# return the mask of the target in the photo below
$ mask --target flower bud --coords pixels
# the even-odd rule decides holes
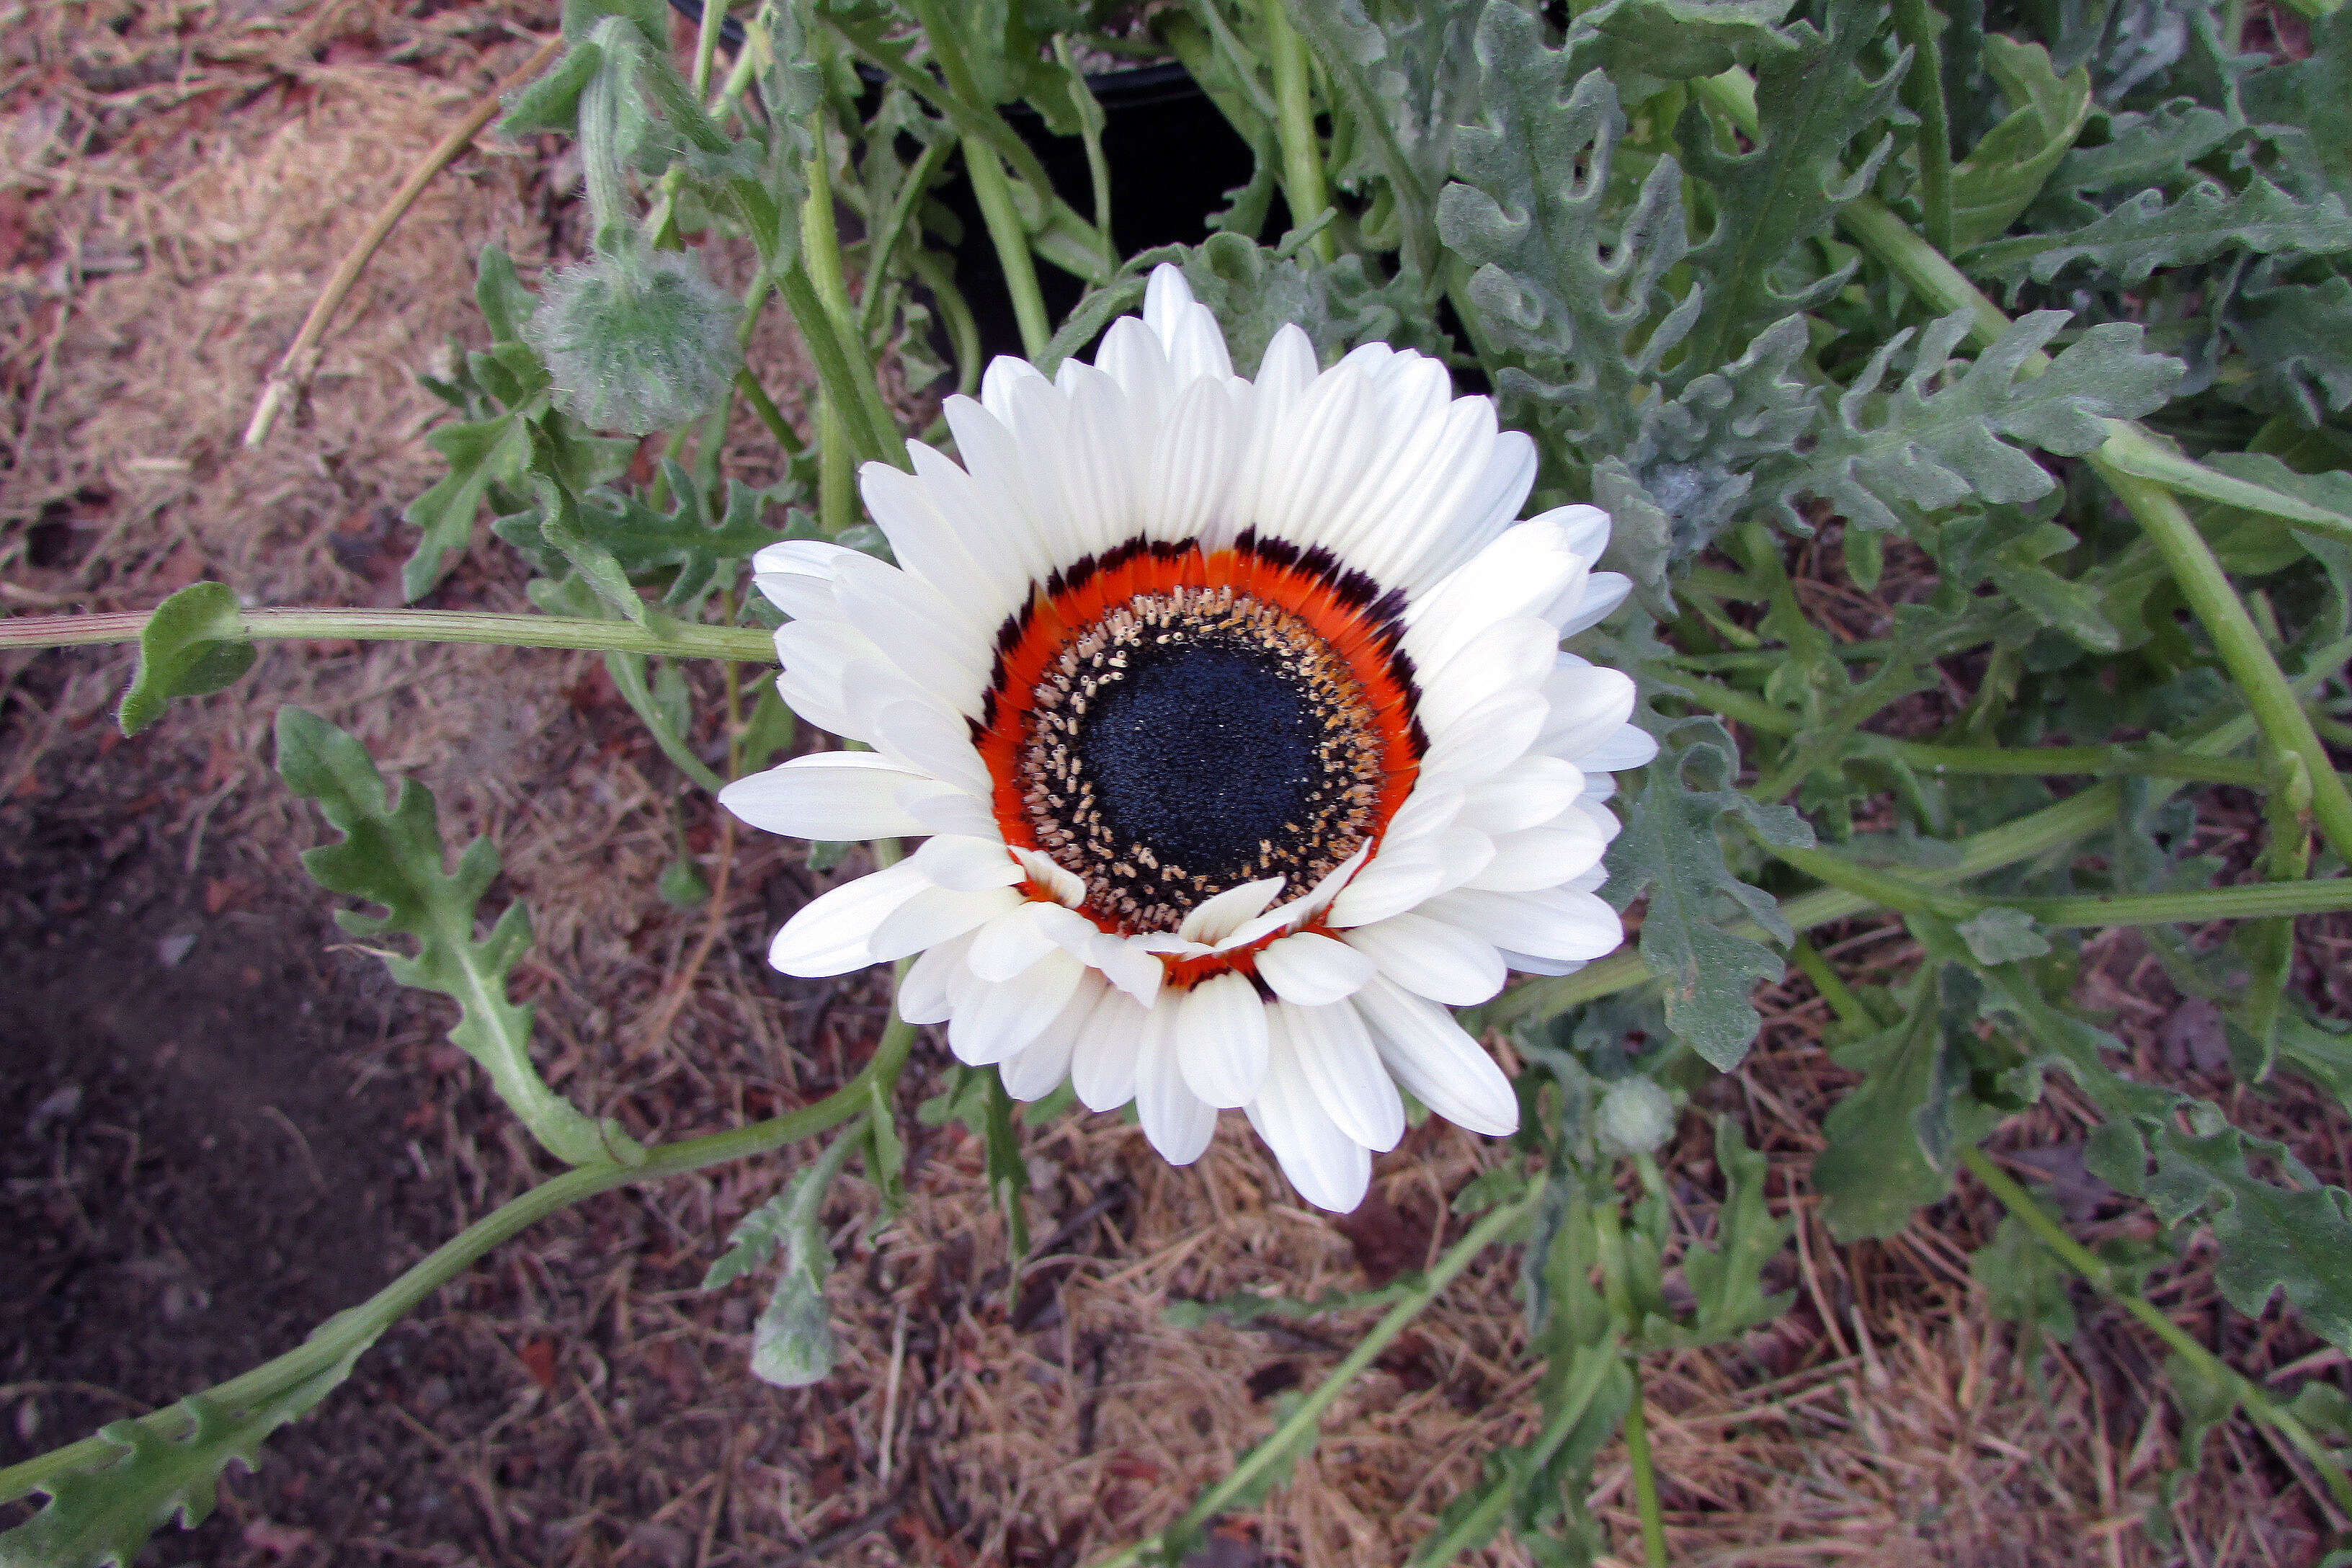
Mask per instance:
[[[1611,1151],[1629,1154],[1654,1153],[1673,1133],[1676,1120],[1675,1108],[1667,1091],[1649,1078],[1635,1076],[1616,1080],[1609,1085],[1597,1110],[1601,1143]]]
[[[653,251],[618,257],[604,255],[558,274],[543,288],[541,302],[524,332],[549,367],[557,407],[592,428],[641,435],[686,424],[708,410],[737,372],[740,357],[735,336],[738,304],[710,282],[698,259],[685,252]]]

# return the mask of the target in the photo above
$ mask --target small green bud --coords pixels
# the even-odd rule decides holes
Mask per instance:
[[[685,252],[653,251],[621,257],[604,255],[558,274],[542,290],[541,304],[524,329],[526,339],[548,364],[557,406],[592,428],[641,435],[689,423],[708,410],[736,374],[741,361],[735,336],[738,304],[710,282],[698,259]]]
[[[1663,1145],[1673,1133],[1676,1120],[1675,1107],[1666,1090],[1648,1078],[1636,1076],[1616,1080],[1608,1086],[1598,1110],[1600,1135],[1604,1147],[1615,1152],[1648,1155]]]

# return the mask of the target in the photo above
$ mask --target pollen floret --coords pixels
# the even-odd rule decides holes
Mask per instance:
[[[907,860],[824,893],[779,932],[770,959],[788,973],[831,975],[917,953],[898,1000],[908,1022],[942,1025],[962,1061],[997,1067],[1013,1097],[1035,1100],[1067,1079],[1094,1110],[1135,1102],[1144,1134],[1173,1163],[1199,1158],[1223,1108],[1240,1108],[1310,1202],[1349,1210],[1403,1128],[1402,1089],[1465,1129],[1499,1135],[1517,1125],[1511,1084],[1447,1010],[1491,997],[1512,970],[1562,974],[1620,945],[1621,922],[1599,897],[1613,770],[1646,763],[1655,744],[1630,723],[1633,683],[1559,647],[1622,600],[1625,581],[1591,569],[1609,530],[1596,508],[1570,506],[1515,523],[1535,475],[1533,443],[1497,427],[1488,399],[1454,396],[1444,366],[1416,353],[1367,344],[1324,370],[1297,327],[1276,334],[1254,378],[1234,375],[1214,320],[1168,267],[1153,274],[1142,316],[1114,322],[1093,365],[1070,361],[1053,380],[1007,359],[945,409],[961,462],[911,443],[912,473],[870,464],[863,493],[899,565],[811,541],[761,551],[755,582],[791,618],[777,634],[782,697],[810,722],[873,748],[809,754],[730,786],[722,799],[753,826],[815,839],[929,836]]]

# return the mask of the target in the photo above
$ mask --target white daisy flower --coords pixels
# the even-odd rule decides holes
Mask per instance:
[[[1051,381],[1023,362],[997,359],[977,401],[953,396],[945,408],[963,464],[911,442],[912,474],[869,463],[862,494],[900,565],[824,542],[783,542],[755,557],[756,584],[793,618],[776,634],[784,700],[808,721],[873,749],[805,755],[729,786],[721,801],[753,826],[815,840],[929,836],[906,860],[822,894],[782,927],[770,961],[787,974],[828,976],[918,953],[898,1001],[909,1023],[941,1025],[961,1061],[998,1067],[1013,1097],[1037,1100],[1067,1079],[1094,1111],[1134,1102],[1150,1142],[1177,1165],[1200,1157],[1223,1108],[1243,1108],[1302,1195],[1328,1210],[1350,1211],[1405,1125],[1400,1086],[1437,1114],[1485,1135],[1514,1131],[1517,1104],[1506,1076],[1446,1009],[1486,1000],[1514,969],[1562,974],[1621,944],[1620,918],[1599,898],[1613,771],[1646,763],[1655,744],[1630,724],[1633,682],[1558,648],[1622,601],[1626,580],[1591,569],[1609,533],[1604,512],[1575,505],[1515,522],[1538,466],[1529,437],[1498,429],[1490,399],[1453,396],[1447,369],[1421,353],[1367,344],[1326,371],[1296,325],[1273,338],[1255,381],[1234,375],[1214,317],[1166,265],[1150,278],[1143,315],[1113,323],[1093,364],[1071,362]]]

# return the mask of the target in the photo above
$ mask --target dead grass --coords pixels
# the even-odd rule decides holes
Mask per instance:
[[[1252,1288],[1304,1299],[1418,1266],[1459,1232],[1447,1199],[1501,1149],[1433,1125],[1381,1163],[1377,1202],[1350,1225],[1300,1207],[1238,1120],[1192,1171],[1171,1172],[1116,1118],[1075,1116],[1031,1138],[1034,1229],[1052,1242],[1013,1282],[974,1147],[960,1128],[914,1131],[908,1206],[877,1236],[874,1194],[849,1183],[835,1213],[843,1364],[824,1386],[787,1395],[745,1373],[751,1289],[697,1290],[717,1237],[782,1179],[764,1161],[585,1205],[497,1256],[393,1337],[345,1398],[373,1404],[358,1487],[402,1496],[400,1509],[341,1508],[283,1463],[230,1489],[238,1563],[1076,1563],[1167,1522],[1355,1342],[1369,1315],[1177,1331],[1166,1304]],[[405,539],[395,514],[435,473],[419,437],[438,416],[410,374],[476,329],[461,286],[482,243],[504,243],[529,274],[577,243],[571,206],[538,150],[482,143],[426,192],[345,307],[308,401],[258,453],[236,446],[255,394],[337,258],[415,158],[553,22],[537,0],[410,5],[386,0],[0,2],[0,591],[12,613],[142,606],[202,576],[268,603],[392,603]],[[1801,1219],[1790,1314],[1737,1344],[1651,1365],[1649,1405],[1677,1563],[2311,1564],[2324,1522],[2292,1464],[2242,1424],[2224,1431],[2168,1506],[2159,1494],[2178,1438],[2148,1344],[2086,1295],[2077,1341],[2022,1356],[1969,1281],[1966,1259],[1998,1215],[1969,1184],[1893,1244],[1841,1249],[1814,1223],[1804,1178],[1822,1115],[1849,1079],[1822,1052],[1822,1004],[1794,981],[1771,994],[1762,1047],[1711,1096],[1773,1160],[1773,1193]],[[728,1126],[815,1097],[856,1069],[883,1013],[871,982],[782,983],[761,961],[766,933],[822,883],[778,840],[731,840],[731,899],[716,918],[668,910],[650,890],[680,846],[710,857],[716,826],[646,742],[590,658],[381,645],[274,649],[237,691],[180,710],[139,745],[183,752],[195,782],[173,808],[192,867],[208,833],[256,844],[284,877],[268,896],[313,897],[289,859],[318,830],[266,772],[269,715],[297,701],[363,735],[386,770],[432,783],[454,832],[490,834],[540,931],[520,988],[539,1008],[551,1077],[649,1137]],[[1207,1563],[1399,1563],[1492,1448],[1537,1425],[1510,1257],[1482,1260],[1339,1404],[1289,1486],[1223,1530]],[[449,1230],[520,1189],[540,1163],[483,1100],[430,1010],[399,1021],[381,1067],[417,1083],[412,1156],[447,1193]],[[0,665],[0,800],[52,801],[110,748],[92,742],[128,666],[99,651]],[[2343,1375],[2291,1322],[2231,1318],[2194,1258],[2159,1295],[2254,1377]],[[2194,1071],[2163,1045],[2179,999],[2116,937],[2085,983],[2153,1072]],[[2232,1106],[2343,1182],[2342,1117],[2313,1096]],[[1809,604],[1849,637],[1874,635],[1902,576],[1862,596],[1827,558],[1801,562]],[[520,571],[482,549],[439,592],[439,603],[520,610]],[[1695,1118],[1675,1150],[1676,1197],[1703,1226],[1716,1200],[1710,1150]],[[2085,1121],[2062,1088],[2008,1134],[2020,1150],[2078,1145]],[[1857,923],[1823,942],[1845,967],[1908,963],[1900,932]],[[1622,1458],[1603,1458],[1593,1501],[1630,1563],[1639,1549]],[[2343,922],[2312,922],[2314,984],[2342,986]],[[798,383],[789,331],[774,327],[754,356],[780,394]],[[929,1094],[942,1054],[923,1048],[905,1104]],[[2091,1237],[2137,1222],[2094,1207],[2077,1226]],[[747,429],[740,456],[754,479],[774,458]],[[1507,1539],[1476,1560],[1530,1563]],[[2216,842],[2247,826],[2216,806]]]

